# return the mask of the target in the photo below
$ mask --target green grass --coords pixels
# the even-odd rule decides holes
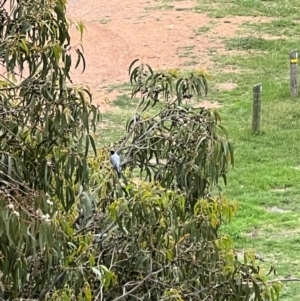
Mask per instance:
[[[225,189],[225,193],[229,198],[238,200],[240,205],[238,212],[232,223],[223,227],[222,232],[232,235],[237,249],[255,249],[266,261],[265,266],[274,265],[279,275],[284,276],[290,274],[300,277],[299,263],[300,204],[299,159],[300,99],[291,99],[289,93],[289,73],[288,52],[299,47],[297,35],[298,23],[289,19],[280,18],[268,23],[259,24],[249,22],[243,29],[247,36],[238,36],[224,42],[229,53],[215,58],[216,65],[221,69],[229,65],[234,66],[241,72],[237,73],[215,74],[214,82],[226,82],[229,78],[238,84],[237,88],[230,92],[225,91],[216,93],[212,87],[212,98],[218,99],[223,105],[220,110],[231,137],[235,144],[236,154],[236,166],[228,173],[228,185]],[[261,133],[255,136],[251,134],[252,104],[252,86],[260,82],[263,84]],[[283,289],[281,299],[287,301],[297,301],[300,296],[300,286],[296,283],[288,283]],[[287,40],[276,37],[287,31],[291,33]],[[268,34],[275,39],[267,39],[257,36],[257,32],[261,34]],[[230,50],[240,50],[240,54],[230,54]],[[282,1],[268,1],[278,6]],[[251,35],[254,28],[256,31],[256,36]]]
[[[300,33],[300,22],[291,17],[289,18],[281,18],[277,19],[267,22],[256,23],[248,22],[244,22],[240,31],[242,33],[246,31],[249,32],[257,33],[274,36],[299,37]]]
[[[271,0],[267,1],[251,0],[212,1],[208,0],[199,0],[195,12],[206,12],[213,18],[238,15],[243,16],[264,16],[273,18],[262,23],[247,22],[240,27],[240,33],[232,39],[224,41],[227,52],[223,55],[216,54],[213,58],[216,72],[211,74],[213,78],[209,83],[210,89],[208,99],[219,101],[223,106],[219,109],[223,123],[227,128],[234,143],[236,164],[228,173],[228,186],[223,188],[228,198],[239,201],[239,210],[231,223],[222,227],[221,232],[232,235],[236,249],[253,249],[265,259],[264,268],[274,265],[279,276],[291,274],[300,278],[300,137],[300,97],[292,100],[289,93],[289,69],[288,52],[299,47],[300,24],[299,20],[300,0]],[[101,144],[119,140],[125,129],[126,120],[130,117],[136,105],[136,101],[123,96],[118,98],[113,105],[118,109],[104,114],[106,131]],[[261,82],[263,86],[262,99],[261,132],[257,135],[252,135],[251,130],[252,108],[252,86]],[[280,301],[298,301],[300,297],[300,287],[298,283],[287,283],[282,291]],[[233,91],[218,91],[215,86],[230,81],[238,85]],[[178,54],[196,60],[191,47],[178,49]],[[213,26],[195,29],[195,34],[209,31]],[[239,72],[222,73],[222,69],[230,66]],[[113,88],[128,92],[128,85]]]
[[[300,4],[298,0],[271,0],[267,1],[255,0],[233,0],[229,1],[223,0],[212,1],[208,0],[197,0],[198,4],[193,11],[200,13],[207,13],[211,17],[222,18],[228,16],[254,16],[277,17],[283,18],[290,17],[295,14],[295,18],[299,20],[300,16],[297,14]]]
[[[197,35],[201,35],[203,33],[209,32],[208,31],[212,28],[209,26],[202,26],[200,27],[195,30],[195,34]]]
[[[164,5],[160,5],[154,6],[144,7],[144,10],[149,11],[158,11],[156,10],[162,11],[169,10],[174,8],[174,6],[172,5],[162,4]]]
[[[184,66],[193,66],[199,64],[198,57],[195,55],[193,50],[195,46],[193,45],[191,46],[180,47],[177,49],[177,53],[178,57],[183,58],[187,58],[187,60],[184,64]]]
[[[259,37],[251,36],[252,35],[245,37],[235,37],[231,39],[226,42],[226,49],[229,50],[237,49],[242,50],[250,50],[250,49],[266,51],[270,50],[274,50],[280,48],[280,43],[285,44],[286,44],[286,40],[280,39],[282,40],[269,40]]]

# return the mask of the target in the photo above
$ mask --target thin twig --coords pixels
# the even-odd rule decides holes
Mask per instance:
[[[271,284],[269,283],[282,282],[299,282],[300,280],[299,278],[278,278],[280,279],[276,279],[267,281],[267,283]]]
[[[100,296],[100,301],[102,301],[103,297],[103,284],[100,289],[98,294],[97,295],[95,299],[95,301],[97,301]]]
[[[172,264],[169,264],[156,271],[149,274],[142,280],[141,281],[139,284],[132,289],[126,293],[114,299],[113,301],[117,301],[122,299],[128,296],[129,295],[130,295],[135,291],[146,281],[153,276],[161,272],[165,269],[171,265]]]
[[[57,283],[65,277],[66,271],[63,271],[60,275],[56,277],[56,278],[50,286],[42,291],[39,296],[39,299],[43,299],[49,290],[53,288]]]

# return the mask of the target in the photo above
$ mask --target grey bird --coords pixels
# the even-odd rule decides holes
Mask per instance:
[[[110,150],[110,161],[113,167],[116,171],[118,175],[119,179],[121,177],[121,173],[120,158],[118,154],[113,150]]]

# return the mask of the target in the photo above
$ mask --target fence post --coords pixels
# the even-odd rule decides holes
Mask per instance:
[[[261,109],[261,102],[262,84],[260,83],[254,86],[253,87],[253,110],[252,127],[252,131],[254,134],[260,131],[260,127]]]
[[[290,63],[290,91],[291,97],[297,97],[298,95],[298,50],[296,49],[292,51],[291,51],[289,55]]]

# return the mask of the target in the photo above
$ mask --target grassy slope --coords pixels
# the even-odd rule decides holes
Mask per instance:
[[[225,73],[219,72],[212,75],[210,98],[219,100],[223,105],[220,111],[223,121],[235,143],[236,153],[236,165],[228,175],[229,184],[225,189],[227,196],[240,202],[240,209],[232,223],[223,227],[223,231],[233,236],[237,248],[245,249],[254,248],[266,261],[266,265],[274,265],[281,276],[291,274],[300,277],[300,156],[300,97],[294,100],[289,97],[289,70],[288,53],[299,46],[300,24],[300,0],[275,0],[271,1],[251,0],[221,1],[199,0],[195,12],[207,12],[211,18],[240,15],[273,17],[269,22],[262,24],[247,22],[241,27],[239,36],[226,42],[228,54],[215,57],[215,64],[219,70],[228,65],[239,72]],[[135,105],[128,105],[125,98],[120,97],[116,102],[117,110],[104,114],[103,118],[110,124],[101,142],[106,143],[119,138],[123,130],[122,126],[131,112]],[[262,133],[254,137],[251,134],[252,96],[252,86],[260,81],[263,85],[262,108]],[[300,284],[291,282],[283,288],[281,300],[290,301],[300,300]],[[231,92],[219,91],[214,88],[215,84],[229,81],[235,83],[239,86]],[[198,30],[194,34],[209,34],[210,26],[202,30]],[[230,50],[242,50],[238,53],[231,54]],[[268,39],[262,38],[262,34],[268,34]],[[278,39],[269,39],[276,35]]]
[[[265,257],[268,264],[274,264],[279,274],[284,275],[292,274],[300,277],[300,238],[300,209],[299,204],[300,182],[299,155],[300,145],[299,141],[300,127],[300,99],[291,99],[289,95],[289,72],[288,53],[292,50],[299,47],[300,15],[295,15],[300,7],[300,1],[232,1],[227,11],[217,9],[223,5],[217,6],[210,10],[208,2],[199,0],[200,6],[212,11],[211,16],[238,15],[266,16],[277,18],[264,24],[246,23],[241,27],[240,36],[225,42],[228,50],[242,50],[242,54],[221,56],[216,59],[216,64],[221,67],[229,65],[236,67],[239,73],[216,75],[215,81],[225,82],[229,79],[238,84],[238,88],[233,91],[215,95],[223,103],[223,107],[220,111],[235,143],[236,151],[236,168],[229,173],[229,184],[225,191],[229,197],[237,199],[240,203],[240,209],[234,221],[222,230],[234,237],[236,246],[240,248],[253,248]],[[252,94],[251,89],[252,85],[261,82],[263,85],[262,108],[262,134],[255,137],[250,134],[252,108],[251,104]],[[281,300],[299,300],[300,294],[300,287],[298,283],[292,283],[285,286],[282,292]],[[273,35],[279,39],[270,40]],[[269,39],[261,38],[267,34]]]

